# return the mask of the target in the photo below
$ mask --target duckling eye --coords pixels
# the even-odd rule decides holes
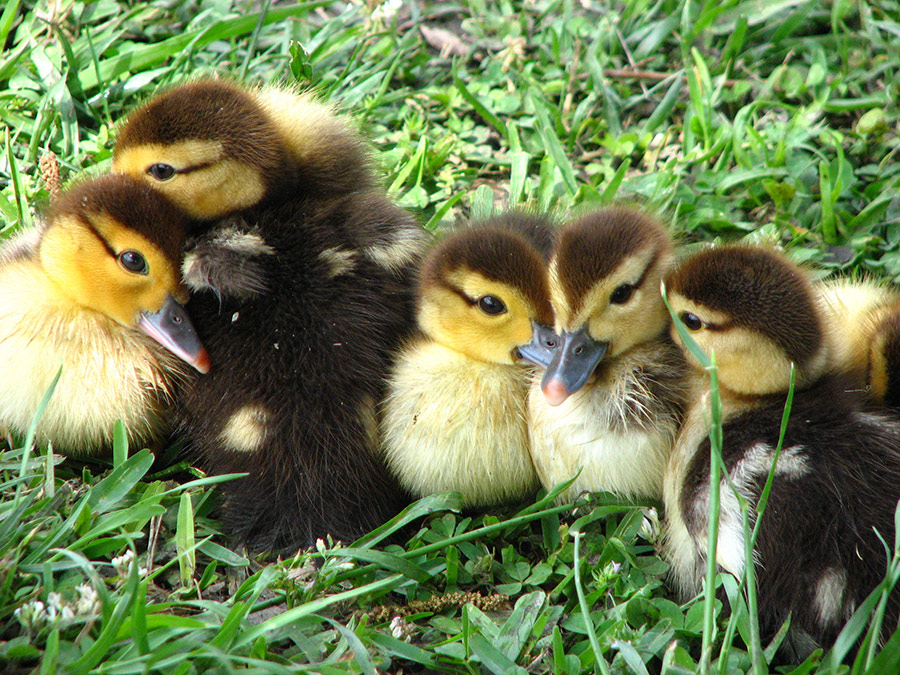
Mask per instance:
[[[121,253],[118,257],[120,264],[128,271],[140,274],[148,274],[148,265],[143,255],[136,251],[128,250]]]
[[[615,304],[623,304],[629,300],[634,290],[634,286],[626,283],[619,286],[614,290],[610,297],[610,303]]]
[[[486,314],[491,315],[498,315],[504,313],[507,309],[502,300],[492,295],[485,295],[477,300],[478,307]]]
[[[679,316],[680,319],[689,330],[696,331],[703,327],[701,319],[694,314],[689,312],[682,312]]]
[[[162,163],[158,163],[150,166],[147,171],[151,176],[160,181],[165,181],[173,177],[176,172],[174,167],[170,165]]]
[[[558,344],[558,339],[554,337],[546,338],[542,341],[545,347],[552,350],[557,348]]]

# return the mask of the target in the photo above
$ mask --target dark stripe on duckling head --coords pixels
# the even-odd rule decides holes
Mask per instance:
[[[560,235],[554,255],[557,262],[556,273],[573,315],[578,313],[586,295],[593,289],[598,282],[608,276],[629,257],[647,249],[652,251],[648,265],[640,281],[644,280],[648,272],[662,255],[671,253],[672,246],[668,233],[648,215],[634,209],[623,207],[614,207],[597,211],[583,217],[566,227]]]
[[[545,325],[553,325],[553,311],[550,303],[546,269],[537,250],[520,234],[501,227],[487,226],[476,226],[451,235],[442,241],[425,260],[420,275],[420,287],[440,285],[466,297],[457,287],[447,282],[447,276],[459,269],[475,271],[488,279],[506,284],[519,290],[535,308],[537,321]]]
[[[269,179],[275,178],[268,173],[284,163],[280,140],[274,126],[252,97],[235,85],[220,80],[203,80],[179,86],[154,98],[130,114],[117,137],[116,154],[133,147],[154,144],[166,146],[189,140],[221,142],[225,156],[264,170]],[[182,167],[189,170],[199,167]]]
[[[92,217],[101,214],[105,214],[154,243],[169,260],[177,263],[181,257],[185,233],[188,222],[187,216],[160,193],[141,181],[127,176],[107,175],[78,185],[64,193],[51,205],[45,216],[49,222],[65,216],[74,216],[89,227],[113,256],[118,255],[91,224]]]
[[[730,316],[733,324],[759,332],[783,349],[788,358],[800,366],[817,353],[824,340],[811,287],[803,272],[775,252],[756,247],[734,246],[707,250],[684,261],[667,283],[671,290],[698,304]]]

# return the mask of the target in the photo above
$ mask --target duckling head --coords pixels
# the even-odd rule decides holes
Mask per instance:
[[[132,112],[118,134],[112,171],[148,181],[198,221],[212,220],[256,205],[275,193],[294,197],[320,189],[331,193],[365,187],[369,179],[368,158],[357,135],[327,106],[317,103],[309,95],[296,95],[273,88],[250,90],[222,80],[201,80],[172,88]]]
[[[648,216],[632,208],[614,207],[592,213],[566,227],[560,235],[550,265],[549,276],[552,302],[556,315],[556,327],[562,341],[543,377],[542,387],[546,400],[552,405],[559,405],[584,385],[603,358],[614,358],[634,347],[660,336],[667,324],[667,315],[659,294],[659,281],[672,265],[674,258],[672,243],[666,230]]]
[[[505,228],[488,224],[449,236],[434,248],[423,264],[419,284],[418,322],[423,332],[434,341],[477,361],[510,364],[523,360],[543,366],[549,361],[549,350],[555,348],[556,337],[552,330],[553,316],[546,275],[546,267],[537,251],[522,235]]]
[[[209,358],[194,329],[186,312],[176,297],[185,298],[178,271],[187,220],[186,216],[158,192],[136,180],[121,176],[106,176],[79,185],[63,194],[49,209],[38,249],[39,261],[60,300],[60,304],[93,310],[124,326],[138,328],[201,372],[209,371]]]
[[[796,386],[801,387],[811,383],[824,372],[827,355],[827,347],[812,287],[802,271],[776,252],[758,247],[733,246],[706,250],[684,261],[666,282],[670,305],[700,347],[708,354],[715,352],[719,384],[739,396],[758,396],[787,391],[789,387],[791,363],[795,364]],[[699,369],[699,363],[686,353],[691,363]],[[673,325],[673,338],[681,344]]]

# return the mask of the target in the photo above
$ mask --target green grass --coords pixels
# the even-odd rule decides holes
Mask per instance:
[[[0,122],[5,128],[0,167],[0,224],[5,234],[30,225],[48,194],[37,163],[48,151],[56,154],[64,182],[108,168],[117,120],[159,87],[198,74],[227,73],[248,81],[289,81],[313,87],[358,119],[373,142],[390,193],[430,228],[519,203],[571,213],[621,197],[656,208],[690,242],[744,237],[783,243],[797,260],[900,279],[900,1],[710,0],[405,2],[396,15],[373,12],[364,3],[130,2],[119,1],[39,3],[9,0],[0,16]],[[229,549],[211,513],[215,505],[214,483],[177,463],[177,447],[153,455],[118,444],[112,463],[68,460],[22,441],[0,455],[0,669],[43,672],[342,672],[409,671],[494,672],[696,672],[703,661],[715,672],[748,672],[760,655],[742,618],[729,625],[716,602],[676,605],[663,584],[666,566],[654,553],[655,532],[641,508],[598,495],[575,507],[554,507],[551,497],[485,514],[459,513],[454,495],[429,497],[369,539],[323,546],[287,561],[263,565]],[[818,652],[793,672],[896,672],[900,641],[896,634],[882,650],[869,641],[853,666]],[[880,610],[877,594],[859,612],[834,650],[839,657]],[[717,626],[715,641],[702,651],[704,624]],[[384,534],[401,531],[404,545],[385,543]],[[896,552],[886,585],[900,575]],[[766,670],[772,652],[761,644]]]

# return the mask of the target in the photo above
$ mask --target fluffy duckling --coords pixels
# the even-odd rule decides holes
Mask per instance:
[[[894,285],[870,279],[836,279],[816,284],[815,288],[821,298],[825,325],[833,337],[834,349],[832,360],[835,370],[854,374],[868,389],[869,397],[874,403],[895,408],[900,407],[900,293]]]
[[[388,464],[406,490],[417,497],[444,491],[460,491],[467,506],[482,506],[519,500],[536,490],[539,483],[529,456],[526,420],[526,397],[531,375],[524,361],[546,366],[551,354],[541,341],[555,338],[548,328],[553,322],[544,259],[525,235],[536,226],[549,233],[546,219],[511,213],[451,235],[431,251],[420,271],[418,313],[420,333],[401,353],[392,374],[383,415],[383,439]]]
[[[658,290],[661,277],[670,269],[674,259],[672,243],[666,230],[646,215],[629,207],[605,208],[582,218],[563,229],[554,251],[549,270],[551,297],[562,344],[544,373],[540,388],[536,383],[529,392],[529,426],[533,462],[544,485],[549,488],[582,472],[561,499],[573,500],[581,491],[609,490],[625,496],[661,498],[664,468],[682,416],[683,398],[682,381],[686,368],[681,354],[668,337],[669,320]]]
[[[123,177],[106,177],[81,184],[60,196],[45,215],[42,226],[25,231],[7,242],[0,253],[0,416],[0,423],[22,435],[29,427],[39,403],[61,365],[61,379],[37,429],[37,440],[65,453],[94,453],[111,446],[114,422],[122,418],[133,443],[151,443],[166,430],[166,412],[175,382],[184,377],[185,362],[206,373],[209,359],[177,297],[182,297],[179,270],[186,217],[164,197],[138,181]]]
[[[384,522],[406,504],[406,497],[387,470],[380,452],[376,408],[382,397],[393,353],[414,328],[412,274],[427,243],[426,233],[377,188],[366,147],[349,123],[309,97],[270,89],[249,90],[223,81],[198,81],[166,92],[132,113],[118,136],[113,171],[131,174],[157,186],[201,222],[183,266],[185,281],[194,293],[188,308],[216,366],[208,377],[196,381],[180,398],[181,425],[211,473],[250,472],[248,477],[224,484],[226,520],[237,539],[256,551],[308,547],[327,534],[349,541]]]
[[[783,447],[774,470],[774,480],[754,554],[761,629],[771,637],[791,612],[792,648],[801,656],[815,647],[830,645],[849,616],[885,576],[887,555],[879,537],[890,544],[894,539],[894,512],[900,493],[900,423],[885,416],[861,411],[861,391],[846,391],[846,376],[830,374],[831,347],[813,289],[801,270],[770,250],[738,246],[705,251],[685,261],[667,283],[671,305],[702,349],[715,353],[723,408],[723,457],[726,471],[737,490],[755,506],[774,461],[792,363],[796,369],[796,389]],[[695,392],[669,463],[665,483],[667,530],[664,547],[677,586],[686,597],[700,590],[705,567],[710,452],[707,425],[709,411],[705,371],[694,361]],[[740,510],[730,485],[723,476],[717,555],[719,567],[739,578],[746,569]],[[896,625],[898,602],[894,594],[885,625]]]

